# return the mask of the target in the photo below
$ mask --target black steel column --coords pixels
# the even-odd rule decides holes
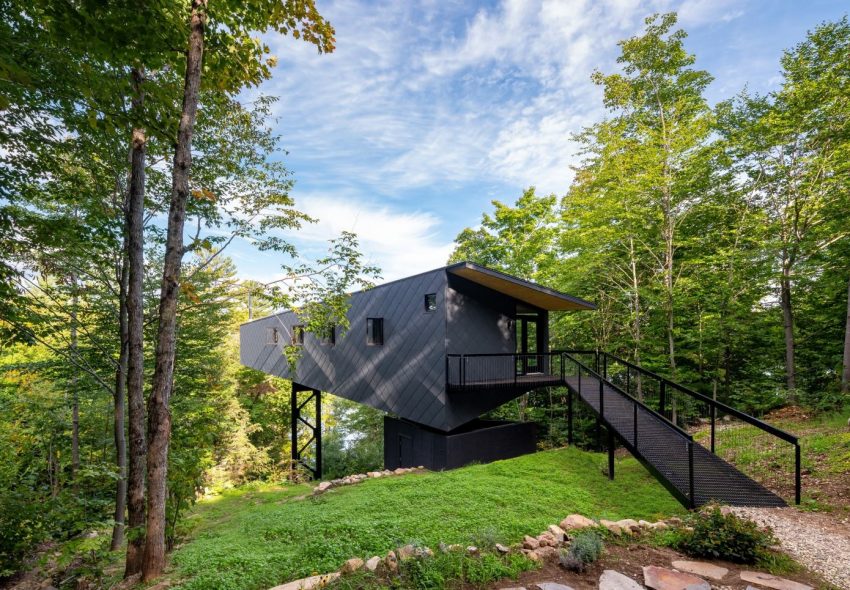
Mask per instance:
[[[293,466],[300,464],[310,471],[315,479],[320,479],[322,475],[322,443],[321,392],[318,390],[304,387],[294,382],[292,383],[291,404],[291,455]],[[298,426],[300,422],[310,430],[310,437],[303,447],[299,445],[298,436]],[[314,457],[315,463],[312,467],[302,457],[302,452],[312,444],[314,444],[315,450]],[[303,416],[302,411],[312,400],[314,404],[314,415],[312,423]],[[304,402],[299,404],[297,394],[302,391],[309,391],[310,395]]]
[[[614,461],[615,441],[613,429],[610,425],[607,427],[608,443],[608,475],[610,480],[614,480]]]
[[[572,389],[568,388],[568,444],[571,445],[573,444],[573,394]]]
[[[322,479],[322,424],[321,401],[321,391],[317,390],[312,390],[315,398],[315,424],[314,435],[316,448],[315,451],[315,464],[314,475],[316,479]]]
[[[298,425],[299,411],[297,399],[298,390],[296,385],[293,381],[291,384],[291,467],[293,470],[300,459],[299,455],[298,436]]]

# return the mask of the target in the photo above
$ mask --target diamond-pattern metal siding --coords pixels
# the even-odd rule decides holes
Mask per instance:
[[[306,334],[302,355],[297,364],[295,376],[291,375],[283,350],[293,326],[301,323],[293,312],[286,312],[244,324],[240,330],[241,343],[240,356],[242,364],[403,417],[410,420],[444,430],[445,383],[446,301],[446,270],[440,269],[353,294],[349,312],[350,328],[345,335],[338,333],[336,345],[322,344],[315,335]],[[384,345],[368,346],[366,342],[366,317],[384,317]],[[266,344],[266,327],[277,326],[281,335],[278,346]],[[437,311],[428,313],[424,308],[425,293],[437,293]]]

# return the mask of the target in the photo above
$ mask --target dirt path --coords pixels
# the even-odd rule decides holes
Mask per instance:
[[[794,508],[733,508],[734,513],[748,518],[763,526],[771,526],[783,549],[805,566],[823,576],[823,578],[840,588],[850,588],[850,524],[846,521],[839,521],[827,514],[800,511]]]

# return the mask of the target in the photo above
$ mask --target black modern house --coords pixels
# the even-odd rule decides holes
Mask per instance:
[[[468,262],[462,262],[353,293],[348,314],[350,325],[345,335],[331,327],[325,335],[306,334],[295,311],[288,311],[244,324],[241,328],[241,362],[247,366],[293,381],[295,390],[312,390],[317,402],[324,391],[385,411],[385,464],[387,468],[422,465],[432,469],[452,468],[474,461],[489,461],[535,451],[534,424],[483,422],[478,417],[500,405],[555,378],[548,353],[548,323],[550,311],[595,309],[593,303]],[[293,375],[282,347],[292,344],[303,347]],[[303,423],[315,429],[317,425],[302,419]],[[476,391],[478,382],[487,391]]]
[[[326,334],[307,334],[295,310],[244,323],[240,329],[241,364],[292,381],[292,459],[321,477],[321,391],[384,410],[384,461],[387,468],[422,466],[436,470],[512,457],[536,451],[535,424],[481,420],[481,416],[518,396],[541,387],[561,387],[567,391],[568,443],[573,443],[573,406],[579,401],[595,415],[598,442],[604,429],[607,434],[609,478],[614,476],[614,450],[617,444],[627,449],[682,503],[693,508],[714,500],[736,505],[783,506],[782,493],[801,503],[801,450],[798,438],[767,423],[622,358],[601,350],[549,350],[549,312],[594,310],[593,303],[469,262],[461,262],[351,294],[348,313],[349,329],[343,334],[338,327],[328,327]],[[772,474],[744,473],[735,466],[736,455],[729,444],[761,437],[769,448],[780,449],[784,459],[775,464]],[[293,368],[283,349],[288,346],[301,347]],[[313,465],[306,463],[303,451],[311,445],[315,448]],[[777,492],[776,482],[783,469],[787,476]],[[301,445],[303,428],[307,428],[309,441]],[[738,441],[737,432],[749,432]]]

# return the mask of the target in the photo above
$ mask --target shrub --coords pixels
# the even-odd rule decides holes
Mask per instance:
[[[694,515],[688,520],[693,530],[681,533],[675,541],[675,547],[688,555],[696,557],[707,557],[741,563],[755,563],[768,552],[769,547],[777,542],[771,532],[760,529],[754,522],[740,518],[733,514],[723,514],[719,508],[715,506]]]
[[[594,531],[580,531],[573,536],[570,546],[566,551],[562,551],[560,555],[560,562],[563,567],[572,571],[582,572],[586,569],[588,565],[598,560],[601,555],[603,548],[603,543],[599,534]]]

